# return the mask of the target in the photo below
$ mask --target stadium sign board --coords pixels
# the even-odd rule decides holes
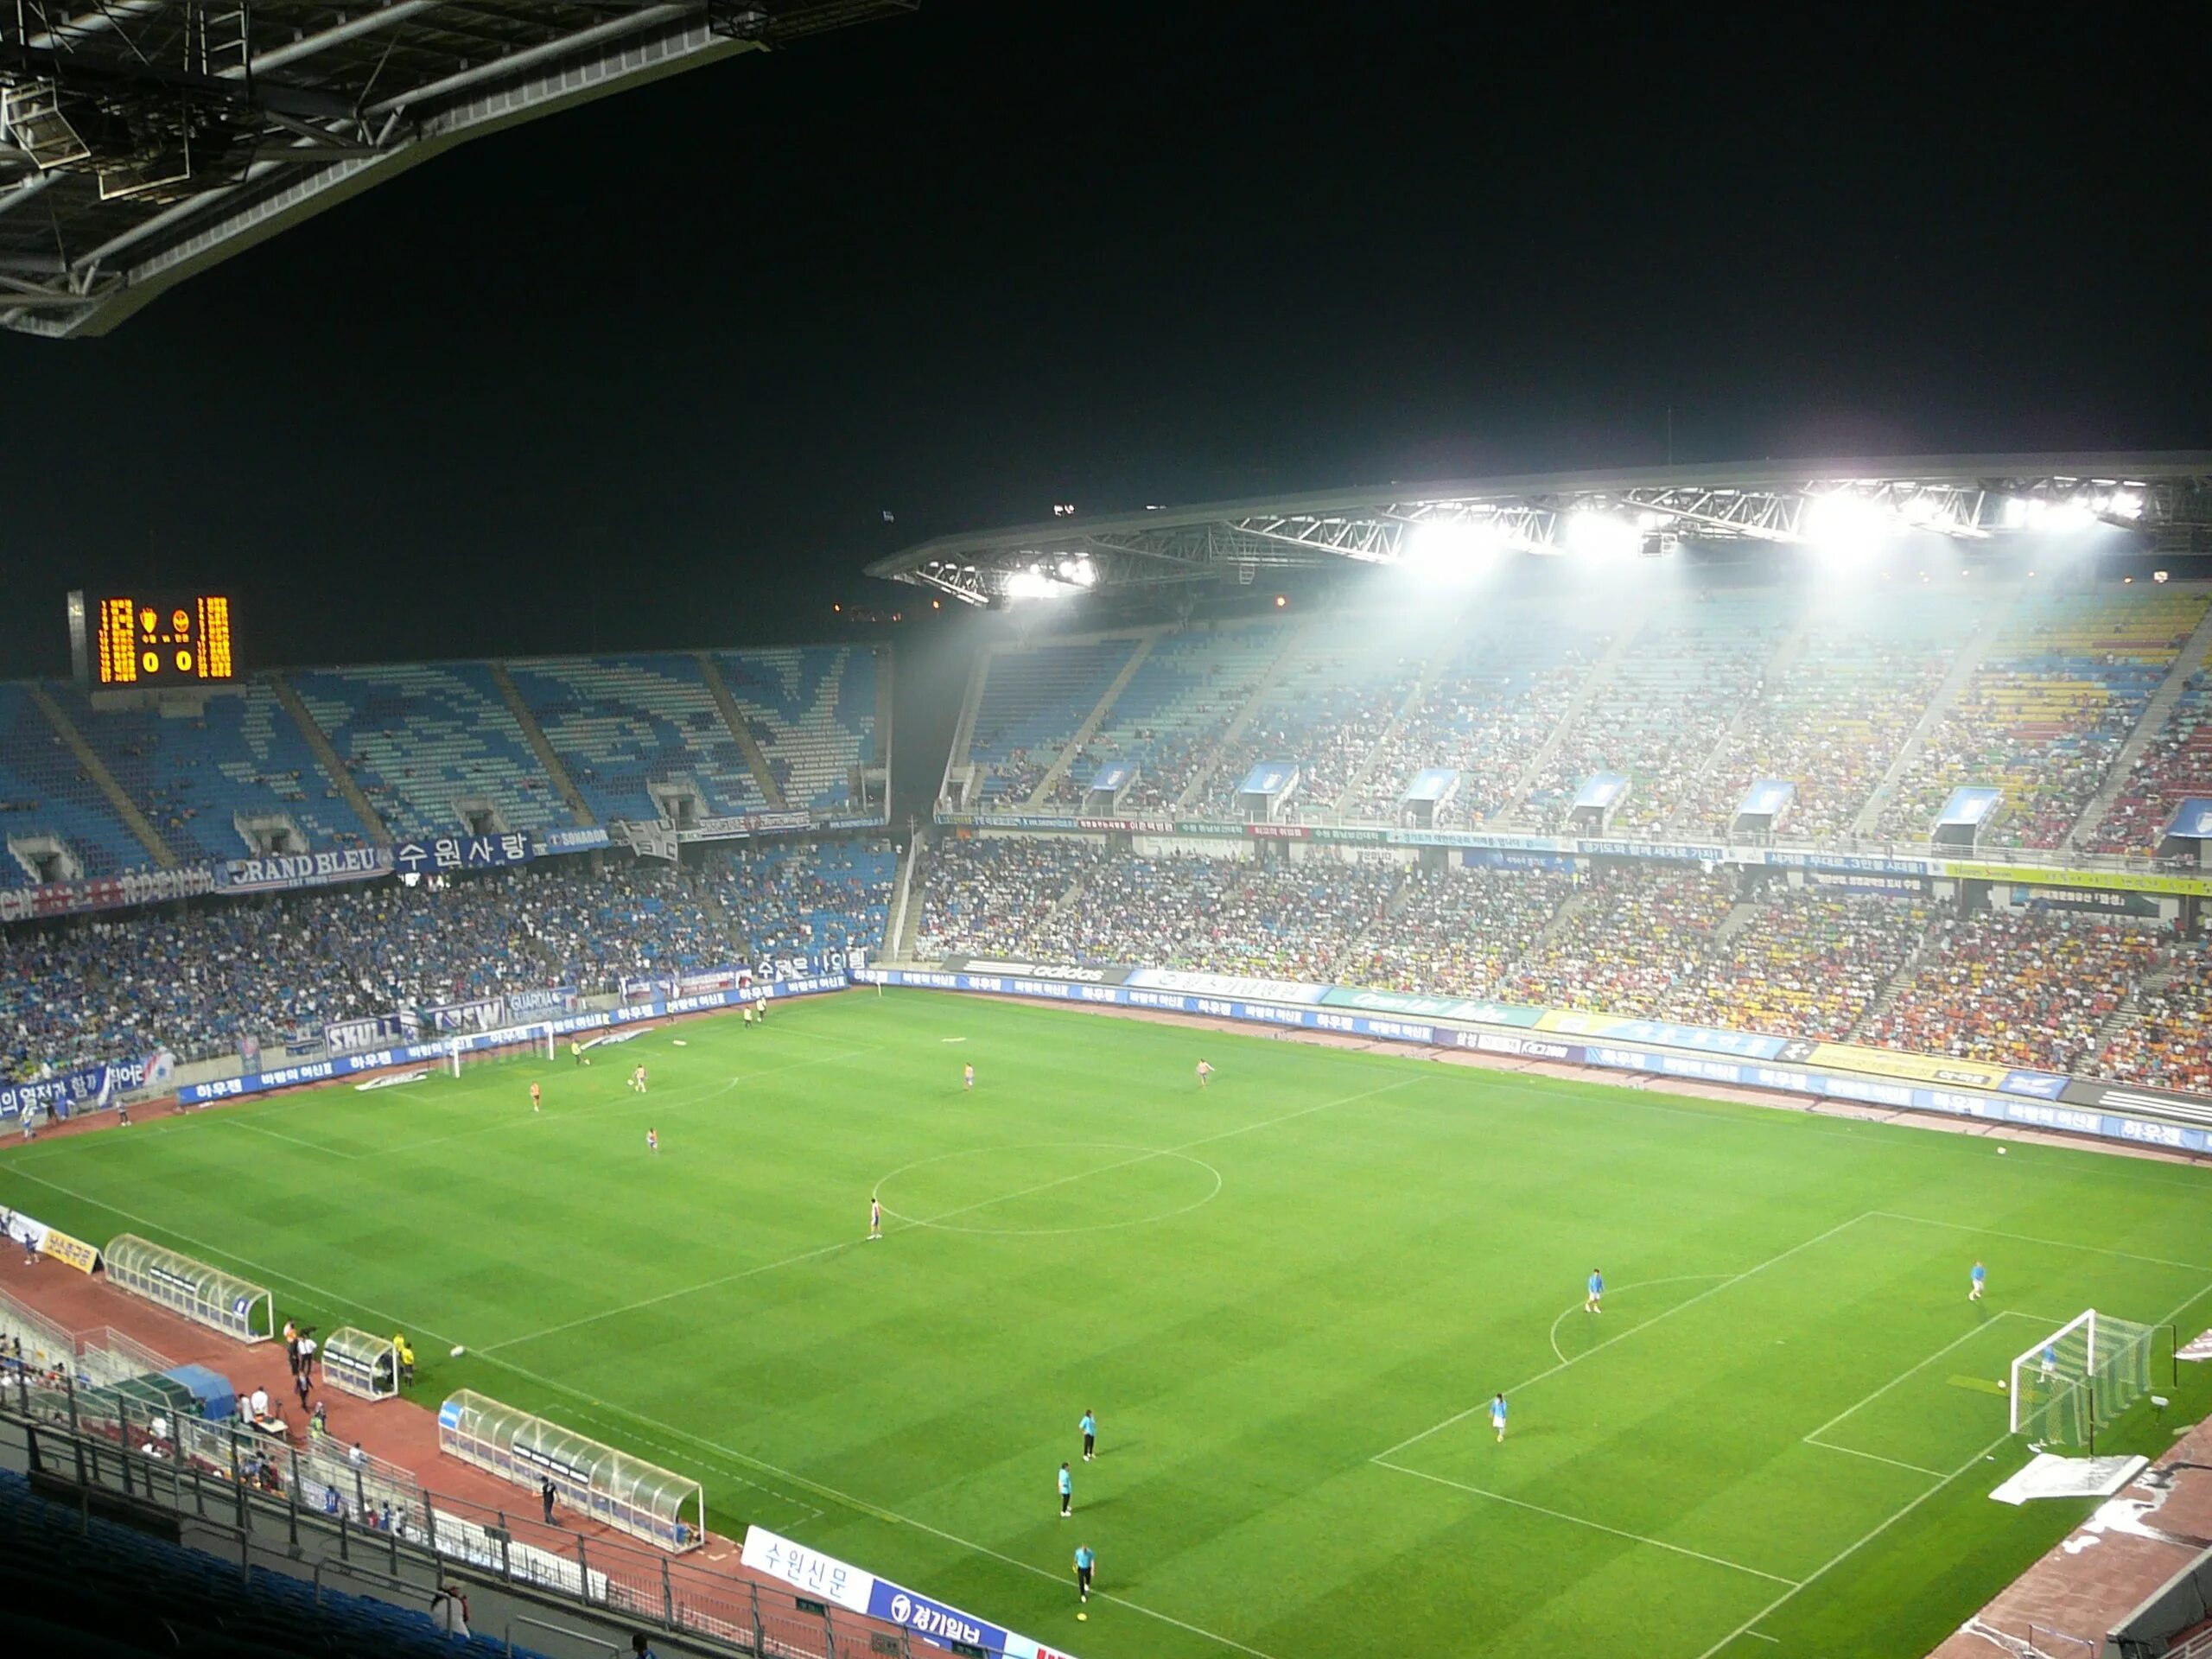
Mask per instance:
[[[1936,867],[1939,874],[1950,880],[2065,887],[2069,888],[2183,895],[2212,896],[2212,877],[2158,874],[2148,872],[2071,869],[2051,867],[2023,867],[1996,863],[1944,861]]]
[[[538,853],[530,836],[518,832],[507,832],[493,836],[438,836],[427,842],[410,840],[396,844],[391,852],[393,867],[403,875],[490,868],[527,861]]]
[[[259,858],[226,861],[215,867],[215,885],[225,892],[241,893],[276,891],[372,879],[391,873],[394,867],[392,849],[379,848],[353,848],[296,855],[273,855]]]
[[[792,1592],[907,1629],[935,1646],[981,1652],[1000,1659],[1073,1659],[1063,1650],[1046,1646],[755,1525],[748,1527],[741,1550],[741,1565],[773,1579]]]
[[[197,865],[169,870],[149,870],[80,880],[49,882],[29,887],[0,890],[0,922],[11,922],[162,902],[212,893],[218,885],[213,867]]]
[[[947,966],[940,969],[861,968],[852,977],[860,983],[997,993],[1154,1010],[1503,1054],[1952,1116],[2201,1153],[2212,1153],[2212,1104],[2158,1091],[2124,1090],[2051,1074],[1839,1045],[1751,1037],[1753,1044],[1781,1043],[1781,1055],[1772,1058],[1713,1047],[1713,1039],[1740,1042],[1744,1034],[1624,1020],[1602,1020],[1615,1029],[1610,1039],[1568,1042],[1523,1031],[1481,1029],[1440,1012],[1409,1019],[1395,1016],[1441,1001],[1336,988],[1288,985],[1305,1000],[1291,1005],[1255,995],[1285,982],[1137,969],[1120,986],[973,975]],[[1701,1051],[1625,1039],[1628,1029],[1707,1041]],[[1588,1019],[1562,1011],[1503,1009],[1513,1014]],[[1382,998],[1391,1014],[1365,1011]]]

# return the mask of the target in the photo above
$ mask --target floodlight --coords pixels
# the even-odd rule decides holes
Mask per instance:
[[[1035,567],[1015,569],[1007,578],[1005,592],[1008,599],[1046,599],[1065,590]]]
[[[1483,572],[1491,559],[1508,546],[1510,539],[1495,520],[1438,518],[1421,521],[1409,528],[1402,543],[1399,563],[1432,582],[1446,584],[1469,582]]]
[[[2132,520],[2139,517],[2143,508],[2143,497],[2139,491],[2123,489],[2113,493],[2107,506],[2107,512],[2113,517]]]
[[[1637,524],[1599,510],[1584,507],[1568,515],[1564,530],[1565,543],[1574,553],[1593,557],[1631,556],[1640,550],[1643,534]]]
[[[1892,535],[1897,523],[1878,502],[1848,490],[1838,490],[1808,500],[1803,513],[1802,533],[1806,540],[1826,551],[1841,553],[1864,553]]]

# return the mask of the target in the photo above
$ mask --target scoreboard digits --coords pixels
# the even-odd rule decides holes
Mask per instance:
[[[222,595],[140,595],[101,596],[87,607],[92,649],[87,653],[92,682],[98,688],[155,687],[193,682],[228,682],[234,678],[230,599]]]

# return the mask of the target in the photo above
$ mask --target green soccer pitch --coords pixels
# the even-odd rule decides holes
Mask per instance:
[[[765,1029],[703,1020],[598,1052],[594,1067],[520,1059],[371,1093],[340,1086],[16,1148],[0,1157],[4,1200],[90,1240],[138,1230],[270,1283],[283,1313],[414,1335],[424,1405],[465,1384],[702,1478],[719,1529],[756,1522],[1089,1659],[1626,1650],[1667,1659],[1923,1653],[2083,1516],[2086,1503],[1999,1506],[1986,1493],[2024,1459],[1995,1387],[2011,1357],[2085,1306],[2193,1333],[2212,1322],[2212,1176],[2167,1164],[1827,1118],[1029,1006],[906,990],[779,1004]],[[2187,1365],[2163,1424],[2140,1404],[2099,1446],[2155,1451],[2212,1404],[2212,1380]],[[1099,1588],[1079,1626],[1068,1561],[1078,1542],[1097,1551]],[[1098,1414],[1100,1459],[1080,1461],[1077,1418]],[[1054,1479],[1074,1462],[1075,1518],[1060,1518]],[[1511,1431],[1498,1445],[1484,1408],[1503,1389]],[[870,1192],[884,1201],[887,1238],[864,1242]],[[1608,1282],[1602,1314],[1581,1310],[1591,1268]],[[1988,1299],[1968,1304],[1967,1269],[1987,1262]]]

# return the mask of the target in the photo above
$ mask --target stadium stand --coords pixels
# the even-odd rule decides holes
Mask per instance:
[[[10,844],[49,836],[64,842],[88,876],[106,876],[149,863],[146,850],[122,822],[22,683],[0,683],[0,828]],[[0,886],[25,887],[37,880],[33,868],[19,853],[0,861]]]
[[[355,1595],[257,1567],[243,1573],[240,1565],[40,1497],[21,1474],[0,1470],[0,1600],[11,1609],[37,1608],[36,1622],[7,1612],[7,1623],[32,1625],[36,1642],[18,1651],[207,1655],[209,1659],[270,1659],[280,1654],[318,1653],[337,1659],[425,1659],[531,1652],[486,1637],[448,1634],[427,1611]]]
[[[1577,612],[1558,613],[1519,607],[1484,610],[1451,652],[1395,730],[1385,739],[1347,817],[1363,822],[1389,822],[1409,780],[1424,767],[1451,767],[1460,772],[1457,796],[1435,818],[1438,827],[1469,827],[1491,821],[1511,804],[1513,786],[1569,709],[1575,690],[1604,650],[1605,638],[1588,630]]]
[[[976,768],[979,783],[973,798],[979,810],[1013,810],[1025,804],[1066,744],[1113,683],[1141,643],[1135,636],[1123,634],[995,651],[986,659],[967,760]]]
[[[2087,841],[2088,851],[2107,854],[2156,854],[2164,831],[2183,798],[2212,796],[2212,670],[2200,668],[2185,681],[2177,701],[2135,760],[2120,794]]]
[[[701,816],[735,816],[762,810],[766,803],[706,683],[696,658],[679,652],[599,658],[546,658],[509,664],[509,672],[529,711],[568,770],[594,817],[601,822],[651,821],[663,815],[652,787],[692,785],[697,791]]]
[[[1038,926],[1079,878],[1102,862],[1103,853],[1086,843],[1061,838],[947,838],[927,857],[916,938],[916,953],[928,960],[956,956],[994,956],[1028,949]]]
[[[1723,594],[1681,604],[1648,621],[1610,677],[1573,719],[1525,798],[1524,815],[1548,830],[1563,823],[1577,788],[1593,773],[1615,772],[1630,778],[1632,788],[1612,823],[1616,831],[1656,830],[1688,799],[1718,741],[1746,702],[1760,690],[1764,667],[1786,629],[1785,612],[1775,596],[1758,594]]]
[[[1892,594],[1821,601],[1795,652],[1753,700],[1700,785],[1686,825],[1704,835],[1726,835],[1750,785],[1768,778],[1791,782],[1796,790],[1777,833],[1785,839],[1826,841],[1845,836],[1943,682],[1951,664],[1989,608],[1975,597],[1922,593],[1903,605]]]
[[[2097,790],[2138,720],[2205,612],[2207,596],[2194,592],[2103,590],[2070,593],[2033,592],[2022,600],[1993,640],[1988,652],[1910,766],[1880,817],[1880,834],[1900,840],[1923,840],[1950,791],[1961,785],[1995,786],[2005,791],[2002,809],[1980,832],[1984,844],[2050,849],[2060,846]]]
[[[353,778],[394,835],[407,836],[474,833],[474,825],[455,803],[474,800],[486,804],[506,830],[543,831],[568,823],[563,807],[483,663],[396,664],[294,672],[291,683]]]
[[[1513,963],[1523,954],[1575,887],[1571,875],[1540,872],[1454,869],[1409,874],[1387,925],[1376,929],[1347,965],[1347,978],[1363,986],[1427,995],[1482,997],[1496,995]]]
[[[2164,931],[2147,923],[2060,912],[1990,911],[1944,920],[1891,1005],[1866,1022],[1865,1040],[1900,1049],[2062,1071],[2081,1071],[2092,1055],[2099,1029],[2159,964]]]
[[[647,860],[558,859],[416,888],[382,881],[254,899],[210,900],[123,919],[16,926],[0,931],[0,1062],[14,1075],[43,1062],[59,1069],[168,1047],[183,1061],[235,1052],[240,1033],[313,1042],[335,1020],[533,988],[565,984],[586,991],[616,988],[620,980],[855,944],[879,949],[895,862],[886,842],[751,850],[708,847],[683,866]]]
[[[1135,671],[1071,766],[1057,783],[1051,800],[1061,805],[1078,804],[1099,766],[1115,762],[1134,763],[1140,774],[1124,804],[1132,811],[1155,811],[1174,806],[1212,755],[1214,747],[1284,647],[1288,624],[1265,622],[1185,631],[1161,639]]]
[[[1255,765],[1271,760],[1288,760],[1300,768],[1300,789],[1293,804],[1295,816],[1307,819],[1328,816],[1412,690],[1436,641],[1401,626],[1341,627],[1303,636],[1291,647],[1275,677],[1261,694],[1246,728],[1216,755],[1205,804],[1216,816],[1234,811],[1239,785]]]
[[[849,806],[852,770],[877,761],[878,700],[884,669],[874,651],[840,646],[806,646],[720,652],[713,658],[790,808],[831,814]]]
[[[2176,945],[2169,965],[2152,975],[2110,1031],[2093,1070],[2108,1078],[2203,1095],[2212,1095],[2212,1044],[2207,1041],[2208,1009],[2212,1009],[2212,952],[2202,939]]]
[[[1503,981],[1502,994],[1511,1001],[1637,1016],[1651,1014],[1671,986],[1696,972],[1735,903],[1733,880],[1726,874],[1662,868],[1610,870],[1589,880]]]
[[[1845,1040],[1925,936],[1932,913],[1922,900],[1878,893],[1838,893],[1821,888],[1772,889],[1739,929],[1722,938],[1694,969],[1661,995],[1655,1009],[1663,1018],[1679,1022],[1833,1041]]]
[[[247,857],[264,849],[240,828],[241,819],[289,820],[312,850],[366,845],[370,836],[267,681],[250,680],[195,701],[167,700],[162,708],[96,709],[73,687],[49,688],[118,785],[181,858],[190,862]]]

